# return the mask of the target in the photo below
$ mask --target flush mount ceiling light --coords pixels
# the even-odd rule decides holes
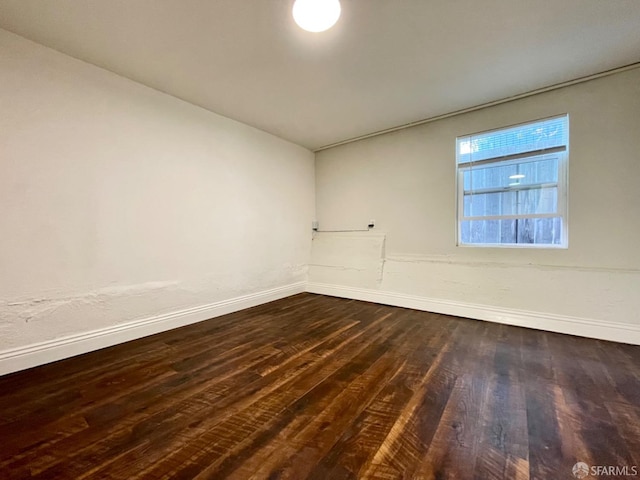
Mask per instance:
[[[295,22],[303,29],[310,32],[321,32],[330,28],[336,23],[340,16],[341,8],[339,0],[295,0],[292,11]]]

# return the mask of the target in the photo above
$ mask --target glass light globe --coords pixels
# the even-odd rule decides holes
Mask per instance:
[[[330,28],[336,23],[340,16],[341,8],[339,0],[296,0],[292,11],[294,19],[301,28],[310,32],[321,32]]]

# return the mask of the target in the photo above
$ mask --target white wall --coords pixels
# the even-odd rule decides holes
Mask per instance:
[[[565,331],[582,335],[585,323],[622,324],[640,343],[640,68],[569,87],[319,152],[316,157],[317,217],[321,230],[365,228],[369,219],[376,219],[375,234],[318,234],[314,242],[310,274],[311,290],[328,292],[329,285],[386,292],[394,292],[459,306],[487,306],[509,312],[553,314],[576,325],[565,324]],[[564,113],[570,114],[569,203],[569,249],[472,248],[455,246],[455,137]],[[381,254],[354,265],[353,252],[364,250]],[[312,284],[325,284],[323,290]]]
[[[0,351],[112,326],[177,310],[203,305],[305,280],[311,242],[310,227],[314,214],[314,161],[312,152],[250,127],[212,113],[0,30]]]

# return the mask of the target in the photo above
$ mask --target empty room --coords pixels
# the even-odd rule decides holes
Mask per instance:
[[[640,0],[0,0],[0,479],[379,479],[536,480],[640,478]]]

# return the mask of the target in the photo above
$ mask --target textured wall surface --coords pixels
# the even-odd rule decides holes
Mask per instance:
[[[314,217],[314,157],[310,151],[260,131],[209,112],[0,30],[0,346],[1,350],[231,298],[305,280],[311,242],[310,224]]]

